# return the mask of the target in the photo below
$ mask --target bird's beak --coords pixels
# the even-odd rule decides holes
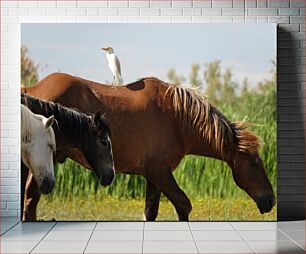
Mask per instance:
[[[107,51],[109,49],[107,48],[101,48],[101,50]]]

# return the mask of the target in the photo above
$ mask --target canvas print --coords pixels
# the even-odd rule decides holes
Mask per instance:
[[[144,221],[212,221],[237,221],[276,220],[276,150],[276,24],[21,24],[21,65],[22,149],[21,181],[22,219],[26,221]]]

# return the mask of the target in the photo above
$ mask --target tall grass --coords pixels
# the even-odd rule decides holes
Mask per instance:
[[[253,129],[263,140],[264,144],[260,151],[260,154],[266,167],[267,173],[276,191],[276,117],[275,88],[274,88],[264,95],[259,93],[249,92],[240,97],[238,101],[230,104],[224,103],[215,106],[222,112],[232,121],[247,119],[247,120],[256,124]],[[66,160],[65,164],[58,164],[55,169],[56,181],[55,188],[51,195],[45,197],[50,201],[56,199],[65,199],[77,196],[97,195],[99,196],[103,195],[122,198],[135,198],[144,197],[145,193],[145,181],[141,176],[117,174],[116,179],[112,186],[106,188],[102,188],[92,172],[86,170],[76,163],[70,160]],[[198,156],[185,156],[174,173],[176,179],[179,185],[186,193],[190,198],[202,198],[206,197],[219,198],[228,198],[235,197],[243,198],[247,195],[235,185],[233,180],[231,170],[224,162]]]

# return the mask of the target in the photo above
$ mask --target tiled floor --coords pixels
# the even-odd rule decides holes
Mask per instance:
[[[57,222],[20,223],[18,219],[12,218],[1,218],[1,253],[305,253],[305,221],[287,222],[183,222],[98,222],[78,222]]]

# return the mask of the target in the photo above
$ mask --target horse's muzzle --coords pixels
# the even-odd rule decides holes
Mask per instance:
[[[262,214],[270,212],[274,206],[276,202],[275,197],[274,195],[269,195],[265,196],[262,196],[255,199],[257,200],[255,200],[259,210],[260,210],[261,215]]]
[[[115,173],[114,169],[110,169],[112,170],[108,170],[108,173],[104,173],[103,175],[99,176],[100,184],[104,187],[111,185],[115,178]]]
[[[48,177],[44,178],[42,183],[39,187],[41,193],[43,194],[47,194],[51,193],[52,189],[53,190],[55,182],[54,178],[46,178]]]

